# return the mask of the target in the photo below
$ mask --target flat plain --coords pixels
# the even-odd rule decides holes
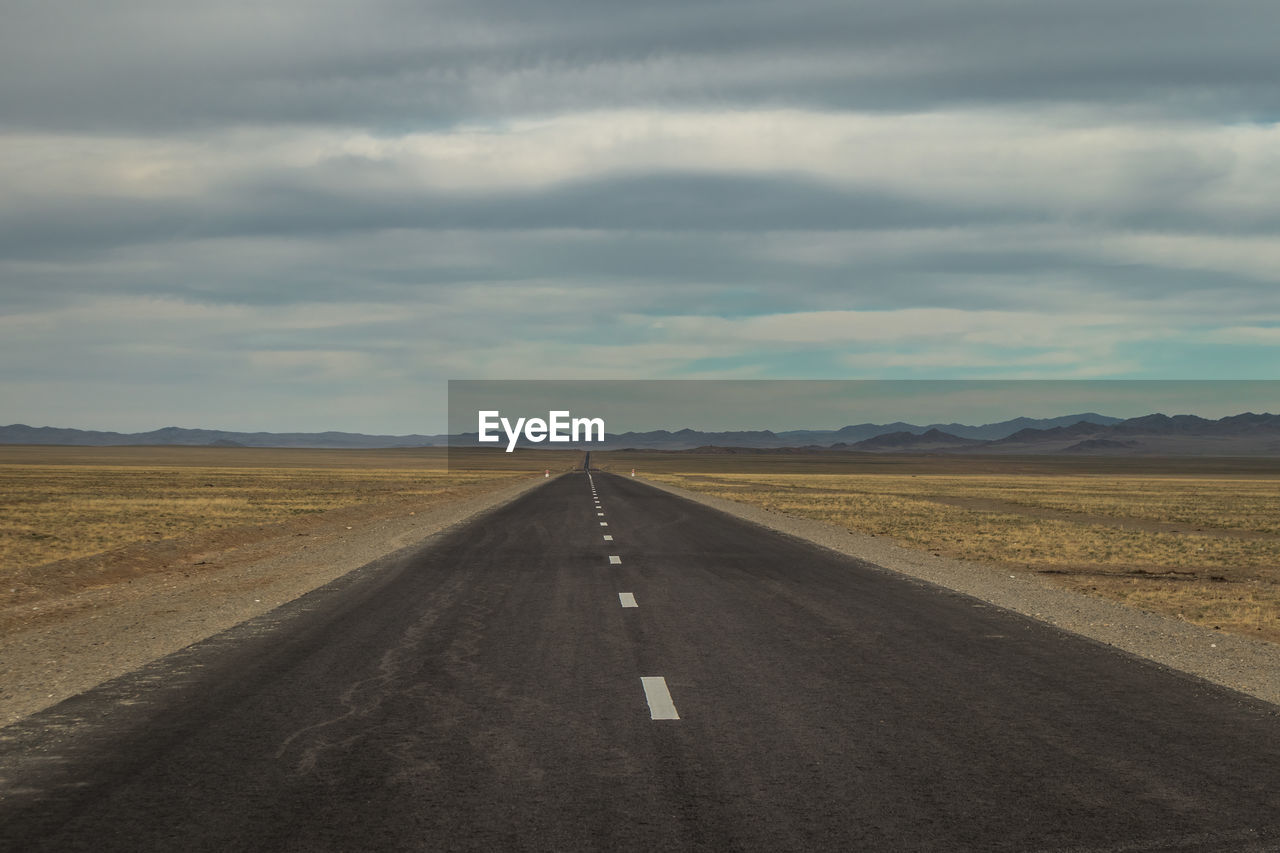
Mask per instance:
[[[214,569],[212,562],[186,558],[213,551],[241,546],[280,534],[290,524],[323,524],[326,517],[354,524],[373,518],[414,513],[491,490],[529,476],[536,465],[570,466],[579,454],[544,455],[514,454],[488,462],[485,470],[451,468],[444,449],[334,450],[183,447],[84,447],[0,446],[0,502],[6,522],[0,529],[0,630],[10,630],[40,617],[40,602],[82,590],[128,582],[143,575],[170,572],[179,579]]]
[[[475,460],[477,470],[459,468],[444,449],[330,450],[185,447],[0,447],[0,643],[0,726],[294,599],[384,555],[408,547],[539,482],[545,466],[568,467],[581,461],[581,454],[513,454]]]
[[[1250,637],[1280,642],[1280,463],[1271,459],[1155,458],[971,457],[740,453],[601,453],[598,464],[624,473],[634,467],[658,481],[890,539],[903,546],[1037,576],[1047,583]]]

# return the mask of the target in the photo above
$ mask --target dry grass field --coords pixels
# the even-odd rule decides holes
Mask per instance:
[[[443,449],[374,450],[332,450],[171,447],[56,447],[0,446],[0,502],[5,522],[0,528],[0,593],[6,592],[4,580],[42,565],[100,553],[140,543],[206,536],[219,531],[276,525],[298,517],[351,507],[412,511],[495,487],[531,474],[537,465],[571,466],[581,455],[540,456],[513,454],[502,460],[480,459],[476,470],[465,470],[455,464],[447,468]]]
[[[1050,583],[1206,625],[1280,643],[1280,474],[1274,460],[987,460],[908,457],[814,461],[772,456],[724,456],[702,465],[676,454],[649,457],[648,472],[637,455],[618,454],[609,460],[616,471],[634,466],[653,479],[886,538],[908,547],[987,564],[1010,572],[1034,573]]]
[[[452,460],[443,449],[333,450],[172,447],[0,447],[0,726],[291,600],[388,553],[416,544],[499,500],[541,482],[543,468],[565,469],[581,463],[581,454],[500,454]]]

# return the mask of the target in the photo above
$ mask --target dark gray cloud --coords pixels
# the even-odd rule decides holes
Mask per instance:
[[[1016,214],[970,207],[950,209],[944,204],[918,202],[882,193],[836,189],[806,178],[669,174],[647,174],[573,182],[539,191],[495,192],[482,195],[384,191],[340,193],[302,181],[265,182],[227,188],[190,200],[136,200],[84,199],[24,206],[0,220],[0,256],[45,258],[84,253],[131,244],[232,237],[320,237],[344,232],[394,229],[495,230],[587,229],[613,231],[682,231],[871,230],[946,226],[983,221],[1012,221]]]
[[[1269,120],[1280,110],[1280,53],[1273,48],[1280,7],[1264,0],[1017,3],[989,0],[896,3],[862,2],[525,3],[291,2],[198,4],[128,0],[94,4],[64,0],[7,7],[0,39],[0,122],[6,127],[68,129],[194,128],[232,123],[320,123],[404,129],[494,118],[513,112],[552,112],[622,106],[749,107],[764,104],[901,111],[986,103],[1081,102],[1172,113]]]

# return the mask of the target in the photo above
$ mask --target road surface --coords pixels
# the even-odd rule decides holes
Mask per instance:
[[[383,560],[267,615],[0,731],[0,848],[7,850],[771,850],[1179,851],[1280,850],[1280,720],[1274,707],[950,592],[905,579],[612,474],[567,474],[442,537],[411,557]]]

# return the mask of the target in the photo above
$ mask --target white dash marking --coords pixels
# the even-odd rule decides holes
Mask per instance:
[[[607,527],[609,523],[605,522],[600,522],[599,525],[603,527]]]
[[[633,593],[627,592],[620,592],[619,597],[620,603],[623,608],[637,608],[638,606]]]
[[[673,702],[664,677],[641,677],[642,684],[650,711],[651,719],[656,720],[678,720],[679,716]]]
[[[613,536],[611,535],[605,534],[602,538],[606,541],[613,541]]]
[[[599,517],[603,517],[604,515],[603,511],[596,514]]]
[[[621,564],[620,556],[614,555],[609,555],[609,563],[612,565],[616,565]]]

